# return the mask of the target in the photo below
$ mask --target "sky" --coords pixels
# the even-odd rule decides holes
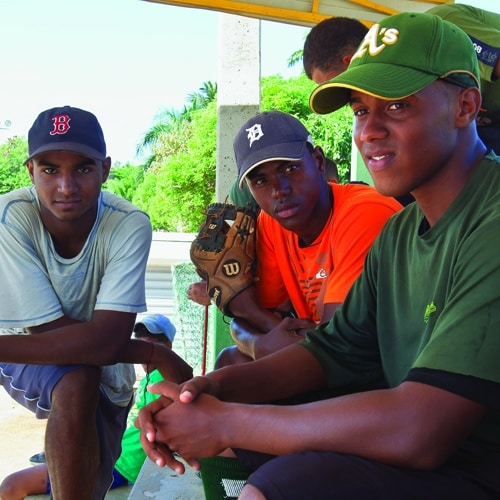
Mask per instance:
[[[2,45],[0,52],[0,127],[4,127],[7,120],[11,122],[9,129],[0,130],[0,144],[13,135],[27,136],[27,131],[40,111],[56,106],[69,105],[83,108],[95,113],[104,129],[109,154],[114,162],[135,161],[136,145],[151,126],[160,109],[181,110],[188,95],[197,91],[205,81],[217,81],[218,12],[171,6],[136,0],[0,0],[0,38]],[[308,29],[279,23],[263,22],[261,27],[262,75],[281,74],[285,77],[300,74],[301,66],[289,71],[286,59],[295,51],[301,48]]]
[[[26,137],[28,130],[40,111],[56,106],[69,105],[84,108],[96,114],[104,130],[109,154],[114,162],[138,162],[136,147],[161,110],[181,110],[189,94],[197,91],[205,81],[217,81],[218,26],[219,13],[211,11],[164,5],[138,0],[0,0],[0,144],[15,135]],[[285,77],[296,76],[302,69],[300,64],[288,69],[287,59],[293,52],[302,48],[308,28],[264,21],[261,25],[261,76],[280,74]],[[463,3],[500,12],[498,2],[491,0],[462,0]]]

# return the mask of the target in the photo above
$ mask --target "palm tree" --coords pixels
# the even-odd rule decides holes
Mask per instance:
[[[289,57],[287,61],[287,66],[290,68],[296,65],[297,64],[302,62],[303,56],[303,49],[299,49],[292,53]]]
[[[148,169],[154,164],[160,161],[164,157],[181,151],[184,143],[186,134],[189,134],[189,122],[191,122],[193,112],[200,109],[206,108],[208,104],[216,99],[217,93],[217,83],[209,81],[203,83],[199,90],[188,95],[186,99],[187,103],[180,112],[171,109],[162,111],[156,116],[154,124],[144,135],[141,141],[137,146],[135,154],[144,156],[148,155],[145,161],[145,168]]]
[[[181,128],[182,114],[173,110],[164,110],[155,117],[155,122],[151,128],[147,130],[142,139],[136,148],[136,156],[147,156],[145,163],[145,170],[149,169],[158,159],[159,152],[162,148],[161,146],[171,137]]]
[[[197,92],[190,93],[187,98],[191,110],[197,109],[204,108],[211,102],[215,100],[217,96],[217,84],[214,82],[208,81],[204,82]]]

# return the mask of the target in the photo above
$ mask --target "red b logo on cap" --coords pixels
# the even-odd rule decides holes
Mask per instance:
[[[69,121],[72,119],[66,114],[61,114],[53,117],[53,124],[54,128],[50,133],[50,135],[60,135],[64,134],[68,132],[70,128]]]

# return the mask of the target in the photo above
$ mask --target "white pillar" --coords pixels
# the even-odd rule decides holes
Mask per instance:
[[[217,153],[216,176],[216,201],[223,202],[229,194],[230,189],[237,177],[237,172],[233,148],[233,141],[237,132],[246,121],[260,110],[260,20],[221,13],[219,15],[218,80],[217,103]],[[207,360],[208,371],[213,369],[213,363],[221,349],[233,343],[227,324],[218,308],[211,320],[213,335],[210,340],[213,359]]]
[[[230,188],[236,178],[237,173],[233,150],[233,139],[244,122],[260,110],[260,20],[228,14],[220,13],[219,18],[218,35],[219,41],[218,54],[217,129],[216,201],[224,201],[228,195]]]

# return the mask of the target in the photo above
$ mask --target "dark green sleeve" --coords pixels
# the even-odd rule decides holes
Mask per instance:
[[[248,187],[245,181],[243,184],[243,188],[241,190],[238,186],[238,180],[236,180],[231,187],[230,192],[230,198],[233,203],[238,206],[247,207],[249,206],[257,212],[259,208]]]

